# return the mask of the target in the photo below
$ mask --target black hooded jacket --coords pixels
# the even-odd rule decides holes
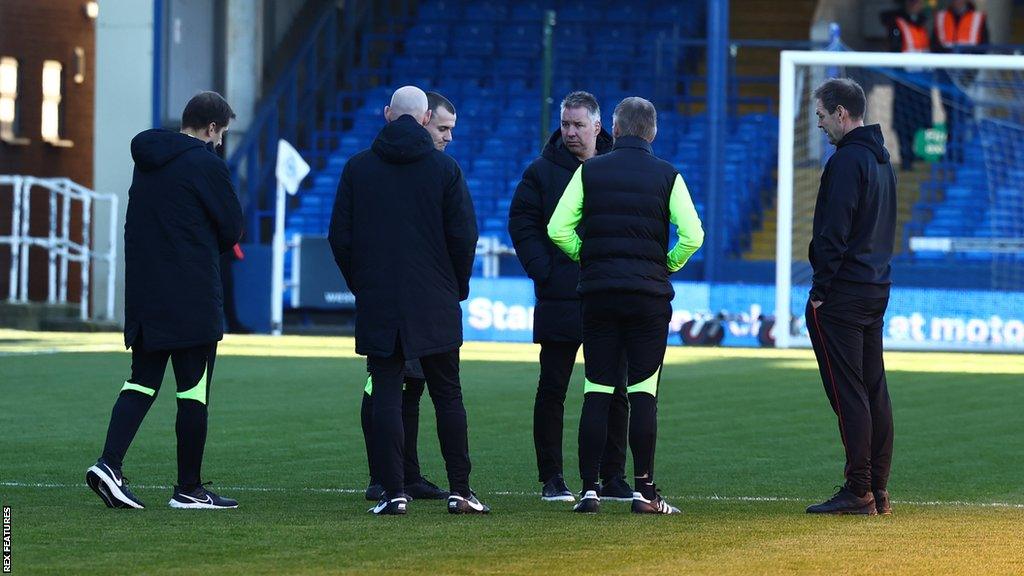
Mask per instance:
[[[231,249],[241,236],[242,212],[226,164],[213,151],[212,146],[185,134],[164,130],[146,130],[131,141],[131,153],[136,165],[129,194],[125,228],[125,345],[131,347],[141,337],[146,350],[176,349],[217,342],[223,337],[223,298],[219,254]]]
[[[370,148],[350,158],[343,171],[333,209],[329,238],[335,260],[356,300],[356,352],[362,355],[386,357],[392,355],[399,339],[406,360],[457,349],[462,343],[462,314],[459,302],[467,298],[478,235],[474,208],[460,168],[451,157],[435,149],[430,134],[410,116],[405,115],[384,126]]]
[[[826,301],[831,290],[863,297],[874,298],[888,297],[891,281],[891,261],[894,247],[897,207],[896,202],[896,179],[879,125],[857,127],[845,135],[837,144],[837,148],[823,170],[814,213],[812,239],[809,246],[809,260],[813,268],[813,284],[810,294],[811,299]]]
[[[546,227],[571,177],[581,163],[566,147],[559,128],[551,135],[540,156],[527,167],[516,190],[510,207],[508,230],[518,258],[534,284],[536,300],[534,315],[534,342],[561,341],[577,342],[582,341],[580,299],[577,289],[579,278],[579,265],[570,259],[549,240]],[[613,141],[609,133],[602,129],[597,139],[596,153],[600,155],[612,150]]]

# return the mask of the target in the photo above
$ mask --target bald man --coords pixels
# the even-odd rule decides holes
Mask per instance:
[[[418,434],[420,401],[425,387],[425,376],[418,360],[408,360],[403,375],[403,398],[402,407],[404,434],[404,470],[405,492],[410,499],[445,500],[450,494],[433,483],[422,474],[418,456]],[[424,127],[430,134],[436,149],[443,151],[452,140],[456,119],[455,107],[446,97],[437,92],[426,92],[430,120]],[[385,488],[379,483],[373,452],[373,379],[368,377],[361,403],[361,422],[370,476],[369,484],[365,492],[365,499],[375,502],[379,501]]]
[[[453,514],[484,514],[490,510],[475,497],[469,485],[470,466],[466,419],[459,376],[459,351],[462,341],[461,301],[467,298],[478,233],[474,209],[458,163],[435,148],[431,135],[424,127],[431,119],[426,94],[415,86],[398,88],[384,112],[387,122],[370,148],[350,158],[343,171],[335,201],[329,235],[334,257],[356,300],[356,352],[365,356],[373,384],[373,453],[384,494],[370,512],[377,515],[401,515],[407,512],[409,499],[404,490],[404,431],[402,417],[402,374],[406,360],[419,359],[436,412],[438,434],[449,480],[448,511]]]

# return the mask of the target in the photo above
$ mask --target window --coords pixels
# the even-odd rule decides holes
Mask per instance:
[[[30,140],[17,136],[20,131],[18,97],[18,73],[19,65],[17,60],[11,57],[0,57],[0,141],[8,144],[19,145],[29,144]]]
[[[46,60],[43,67],[42,82],[43,93],[41,134],[44,141],[54,146],[63,147],[73,147],[73,142],[61,138],[61,129],[63,117],[61,104],[63,92],[63,66],[60,62],[52,60]]]

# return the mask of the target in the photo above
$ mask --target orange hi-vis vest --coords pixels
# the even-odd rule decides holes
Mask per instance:
[[[955,21],[953,13],[946,8],[937,13],[935,23],[937,36],[941,44],[946,48],[950,48],[956,45],[978,45],[981,41],[981,35],[985,18],[984,13],[974,10],[969,10],[962,15],[959,22]]]
[[[927,29],[922,25],[914,23],[902,17],[896,17],[895,23],[900,32],[902,40],[901,52],[929,52],[929,41]]]

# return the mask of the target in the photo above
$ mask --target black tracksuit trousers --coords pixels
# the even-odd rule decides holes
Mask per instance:
[[[400,346],[397,342],[394,354],[389,357],[370,356],[367,363],[373,382],[373,444],[375,472],[388,495],[403,494],[405,479],[403,404],[403,375],[405,360]],[[445,461],[450,492],[469,496],[469,476],[471,467],[468,450],[467,420],[462,397],[459,375],[459,349],[420,358],[429,394],[434,404],[437,422],[437,429],[442,455]]]
[[[670,298],[633,293],[602,292],[583,295],[582,315],[586,380],[579,434],[579,466],[584,491],[596,489],[601,457],[607,441],[611,401],[618,388],[624,387],[629,399],[629,442],[633,458],[635,482],[654,483],[654,459],[657,430],[657,394],[668,335],[668,327],[672,312]],[[624,356],[628,376],[624,383],[621,377]]]
[[[420,401],[425,389],[425,379],[405,376],[403,382],[402,418],[405,438],[404,443],[404,479],[407,484],[417,482],[422,476],[421,470],[418,458],[418,436],[420,409]],[[379,482],[379,476],[374,459],[373,438],[373,402],[372,387],[369,383],[363,393],[360,414],[371,484]]]
[[[171,360],[177,387],[177,415],[175,427],[177,442],[178,486],[188,492],[201,483],[201,469],[207,436],[208,422],[208,405],[216,356],[217,342],[175,350],[148,350],[140,337],[132,346],[131,376],[125,383],[113,407],[102,456],[105,462],[113,468],[120,469],[127,451],[160,390],[167,363]]]
[[[848,488],[860,495],[871,489],[885,489],[888,483],[893,447],[893,419],[883,360],[882,338],[883,318],[889,298],[865,298],[832,290],[822,305],[815,310],[808,301],[806,309],[806,322],[826,394],[837,417],[846,456],[845,476]]]
[[[580,342],[567,342],[547,341],[541,342],[540,361],[540,373],[534,407],[533,430],[539,481],[545,482],[556,475],[563,474],[563,460],[562,453],[564,408],[565,400]],[[607,481],[624,475],[629,414],[629,402],[623,385],[613,394],[608,412],[607,437],[600,463],[600,479]],[[624,383],[626,377],[622,373],[617,380]],[[626,363],[621,362],[623,370]]]

